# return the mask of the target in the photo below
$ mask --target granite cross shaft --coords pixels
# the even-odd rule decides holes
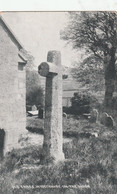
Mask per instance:
[[[47,62],[43,62],[39,65],[38,69],[38,73],[42,76],[46,77],[45,99],[45,113],[44,132],[44,139],[43,148],[44,158],[51,158],[51,157],[56,161],[62,160],[64,159],[63,148],[62,150],[63,143],[63,139],[62,120],[62,72],[61,57],[61,53],[58,51],[49,51],[47,57]]]

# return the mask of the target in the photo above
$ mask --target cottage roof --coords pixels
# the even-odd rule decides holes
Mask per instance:
[[[23,53],[18,53],[19,60],[18,61],[18,62],[26,64],[27,63],[27,59],[21,54]]]
[[[12,31],[8,25],[7,23],[6,25],[6,23],[2,16],[0,14],[0,22],[3,27],[10,37],[15,44],[18,48],[19,50],[22,49],[23,49],[23,47],[17,38]]]

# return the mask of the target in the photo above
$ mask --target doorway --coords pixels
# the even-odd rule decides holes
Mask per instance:
[[[4,149],[5,137],[5,133],[4,129],[1,129],[0,127],[0,160],[2,160],[4,153],[3,154]]]

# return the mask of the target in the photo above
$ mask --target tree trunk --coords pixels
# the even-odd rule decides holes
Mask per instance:
[[[107,57],[106,55],[105,72],[105,108],[111,108],[113,95],[115,88],[115,77],[116,73],[115,68],[115,50],[113,47],[111,50],[110,57]]]
[[[111,108],[112,104],[112,100],[115,86],[115,80],[113,79],[105,79],[105,101],[104,99],[105,103],[105,107],[107,108]]]

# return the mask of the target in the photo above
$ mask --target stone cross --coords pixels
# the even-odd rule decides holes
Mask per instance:
[[[62,72],[61,57],[61,53],[58,51],[49,51],[47,57],[47,62],[43,62],[39,65],[38,69],[38,73],[42,76],[46,77],[46,81],[45,98],[45,113],[44,132],[44,138],[43,149],[44,157],[47,158],[51,158],[51,157],[56,161],[63,160],[64,158],[64,156],[62,148],[63,141],[62,120]]]

